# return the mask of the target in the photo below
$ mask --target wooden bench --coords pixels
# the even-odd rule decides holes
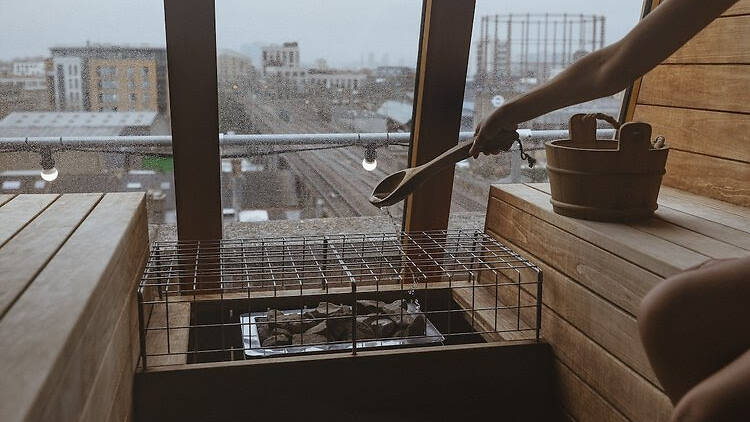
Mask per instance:
[[[143,193],[94,194],[0,195],[0,375],[0,421],[122,421],[132,418],[132,385],[139,354],[138,313],[135,291],[147,259],[148,249],[147,215]]]
[[[664,278],[712,258],[726,258],[750,255],[750,209],[662,186],[655,218],[643,222],[627,224],[600,223],[569,218],[552,213],[548,184],[495,185],[491,188],[485,230],[489,233],[530,259],[544,271],[542,336],[554,349],[562,404],[566,413],[576,421],[668,421],[672,407],[652,371],[640,342],[636,320],[639,303],[646,293]],[[530,301],[536,292],[529,288],[522,300]]]

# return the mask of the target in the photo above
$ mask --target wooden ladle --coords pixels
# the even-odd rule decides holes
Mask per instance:
[[[470,157],[469,151],[474,140],[455,146],[429,162],[413,168],[409,168],[393,173],[382,180],[375,188],[369,200],[372,204],[378,207],[389,206],[399,202],[411,193],[428,179],[447,167]]]

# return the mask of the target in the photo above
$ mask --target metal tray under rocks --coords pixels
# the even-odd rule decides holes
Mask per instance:
[[[258,319],[266,316],[266,312],[240,314],[240,323],[242,331],[243,345],[246,357],[259,357],[290,354],[310,353],[326,351],[347,350],[352,350],[352,342],[339,342],[327,344],[305,345],[293,345],[281,347],[262,348],[257,328]],[[442,344],[445,338],[431,322],[428,318],[425,318],[425,336],[417,336],[405,338],[389,339],[365,340],[356,342],[356,349],[390,348],[423,345],[433,345]],[[284,314],[300,314],[300,309],[295,310],[283,310]]]

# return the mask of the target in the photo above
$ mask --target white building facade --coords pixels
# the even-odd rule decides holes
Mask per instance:
[[[286,78],[297,78],[303,75],[305,71],[301,68],[300,61],[300,50],[297,42],[287,42],[280,45],[271,45],[263,47],[262,52],[262,72],[263,76],[274,75],[279,75]]]
[[[84,80],[82,76],[83,60],[79,57],[74,57],[67,56],[63,57],[53,57],[53,67],[56,111],[79,111],[83,110],[83,102]]]
[[[367,79],[367,74],[357,72],[335,71],[315,71],[311,70],[303,79],[305,85],[310,87],[315,86],[323,87],[327,89],[335,89],[339,88],[351,90],[356,90],[361,89]]]
[[[29,77],[44,77],[45,73],[45,63],[43,59],[35,60],[20,60],[13,62],[12,67],[12,73],[14,76]]]

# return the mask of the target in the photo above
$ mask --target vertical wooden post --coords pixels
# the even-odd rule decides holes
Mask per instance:
[[[211,240],[220,239],[222,235],[222,217],[220,195],[220,158],[218,138],[218,114],[214,1],[199,0],[164,0],[172,138],[173,142],[174,171],[178,234],[180,240]]]
[[[459,131],[475,7],[475,0],[424,0],[413,117],[412,146],[409,152],[409,166],[413,167],[426,163],[446,150],[456,145]],[[408,232],[445,229],[448,223],[453,185],[454,168],[449,168],[428,181],[406,199],[404,210],[404,230]]]
[[[218,134],[218,105],[216,61],[215,10],[213,1],[197,0],[164,0],[170,106],[178,235],[180,241],[205,241],[222,239],[222,224],[219,139]],[[218,277],[213,276],[208,279],[180,279],[181,290],[209,292],[219,287]],[[191,250],[195,255],[195,271],[210,271],[218,267],[218,260],[213,251]]]

